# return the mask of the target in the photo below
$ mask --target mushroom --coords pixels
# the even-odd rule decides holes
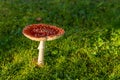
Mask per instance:
[[[43,19],[39,17],[35,19],[37,20],[35,21],[39,22]]]
[[[32,40],[39,41],[40,41],[40,43],[38,47],[39,52],[38,57],[37,65],[39,66],[44,65],[44,53],[45,43],[46,41],[50,41],[56,39],[57,39],[62,36],[65,32],[62,28],[59,28],[55,26],[44,24],[31,24],[33,25],[29,25],[24,28],[22,33],[25,34],[23,35]]]

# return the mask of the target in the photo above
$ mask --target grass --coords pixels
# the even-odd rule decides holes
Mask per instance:
[[[120,77],[120,20],[120,5],[119,0],[62,0],[34,0],[36,1],[30,0],[6,0],[4,1],[0,0],[0,80],[118,80]],[[22,35],[22,30],[25,26],[34,23],[44,23],[48,24],[55,25],[62,28],[66,31],[65,35],[59,39],[52,41],[46,43],[45,56],[45,66],[42,68],[36,68],[32,61],[32,60],[38,56],[38,51],[37,49],[39,42],[32,41]],[[36,21],[37,17],[43,18],[41,22]]]

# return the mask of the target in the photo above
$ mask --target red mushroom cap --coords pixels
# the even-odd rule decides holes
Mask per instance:
[[[32,40],[39,41],[44,40],[42,41],[46,41],[47,39],[47,41],[56,39],[62,36],[65,32],[62,28],[59,28],[55,26],[44,24],[31,24],[33,25],[29,25],[24,28],[22,33],[28,38]]]

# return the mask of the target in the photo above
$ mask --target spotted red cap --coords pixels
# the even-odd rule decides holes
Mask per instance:
[[[22,33],[28,38],[32,40],[39,41],[44,40],[42,41],[46,41],[47,39],[47,41],[56,39],[62,36],[65,32],[62,28],[59,28],[55,26],[44,24],[31,24],[33,25],[29,25],[24,28]]]

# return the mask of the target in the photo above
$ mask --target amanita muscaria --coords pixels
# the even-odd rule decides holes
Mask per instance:
[[[40,41],[40,43],[38,47],[39,51],[38,59],[37,64],[37,65],[42,66],[40,65],[44,65],[44,53],[45,41],[50,41],[56,39],[57,39],[62,36],[65,32],[62,28],[59,28],[55,26],[44,24],[31,24],[33,25],[29,25],[24,28],[22,33],[25,34],[23,35],[32,40],[39,41]]]

